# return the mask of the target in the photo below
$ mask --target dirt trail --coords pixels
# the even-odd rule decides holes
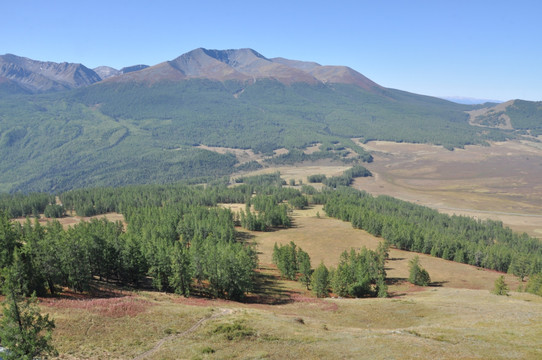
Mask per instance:
[[[207,321],[223,316],[233,313],[233,309],[222,309],[222,311],[214,314],[208,317],[204,317],[198,321],[188,329],[183,332],[178,334],[174,334],[161,339],[152,348],[141,354],[132,359],[135,360],[139,360],[144,359],[150,356],[156,352],[166,342],[177,338],[181,338],[194,332],[203,324]]]

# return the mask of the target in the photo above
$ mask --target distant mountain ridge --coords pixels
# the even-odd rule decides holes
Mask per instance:
[[[101,80],[100,76],[90,69],[81,64],[67,63],[59,63],[38,61],[10,54],[0,56],[0,78],[6,78],[16,83],[22,88],[33,93],[40,92],[65,90],[87,86],[97,82]]]
[[[220,81],[236,80],[253,82],[262,79],[274,79],[284,84],[305,83],[313,85],[320,83],[332,83],[353,84],[368,90],[382,87],[354,70],[345,66],[323,66],[317,63],[277,58],[269,59],[252,49],[211,50],[198,48],[169,61],[163,62],[153,66],[137,65],[126,67],[119,70],[106,66],[90,69],[81,64],[38,61],[9,54],[0,56],[0,78],[8,79],[19,85],[23,89],[32,93],[64,90],[85,87],[101,81],[116,82],[128,82],[132,81],[153,83],[161,81],[180,81],[188,79],[203,78]]]

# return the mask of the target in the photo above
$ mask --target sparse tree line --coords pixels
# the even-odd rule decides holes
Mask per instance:
[[[332,188],[336,188],[339,186],[348,186],[352,183],[354,178],[363,177],[367,177],[372,176],[371,172],[364,167],[360,165],[356,165],[351,168],[345,171],[344,171],[342,175],[328,178],[323,174],[318,174],[312,175],[307,178],[310,183],[316,183],[320,182],[327,186]]]
[[[15,269],[23,294],[56,292],[61,285],[77,291],[87,291],[93,278],[137,286],[141,285],[146,276],[151,276],[154,288],[186,294],[194,291],[213,296],[237,298],[251,289],[251,271],[256,265],[254,250],[235,241],[234,223],[249,229],[264,231],[274,227],[290,227],[289,209],[311,203],[324,204],[327,215],[351,222],[354,227],[363,229],[400,249],[419,252],[447,259],[514,274],[522,279],[528,276],[532,282],[525,287],[536,293],[541,286],[536,286],[542,266],[542,246],[539,241],[524,234],[516,234],[496,221],[477,221],[466,217],[445,215],[431,209],[383,196],[375,197],[346,187],[328,188],[320,192],[309,186],[303,186],[304,192],[284,186],[279,173],[241,179],[239,186],[229,187],[222,180],[206,187],[182,184],[133,186],[118,188],[81,189],[59,194],[64,209],[96,214],[114,211],[124,214],[128,228],[101,219],[64,229],[55,221],[44,226],[30,222],[20,225],[9,222],[10,214],[4,212],[1,233],[0,267]],[[51,204],[51,197],[31,195],[29,200],[22,196],[5,196],[0,204],[10,203],[19,209],[23,203],[43,197],[44,208]],[[218,203],[246,203],[246,209],[235,216],[229,211],[215,208]],[[377,294],[382,281],[371,272],[369,276],[372,294]],[[357,290],[348,290],[349,296],[357,296]],[[364,284],[363,278],[357,278],[357,284]],[[330,272],[334,276],[342,267]],[[354,169],[352,175],[360,173]]]
[[[258,195],[249,200],[246,204],[245,210],[240,210],[240,222],[241,226],[249,230],[256,231],[266,231],[274,227],[290,227],[291,223],[288,213],[289,209],[288,205],[280,201],[280,197],[272,195]],[[253,204],[255,213],[251,212],[250,204]]]
[[[326,191],[317,199],[325,204],[324,208],[328,216],[335,217],[352,223],[353,227],[365,230],[373,235],[381,237],[399,249],[429,254],[433,256],[504,272],[510,272],[522,279],[527,276],[542,273],[542,244],[538,239],[532,238],[525,234],[518,234],[503,226],[502,222],[487,220],[483,221],[461,216],[450,216],[425,207],[385,196],[374,197],[366,193],[349,188],[341,188],[334,191]]]
[[[341,255],[337,267],[329,269],[322,263],[315,269],[311,269],[310,256],[293,242],[280,246],[275,243],[273,253],[273,262],[279,270],[282,277],[291,280],[297,279],[307,286],[308,290],[310,286],[317,297],[328,297],[330,291],[334,294],[341,297],[365,297],[370,296],[387,297],[385,262],[388,257],[388,245],[382,242],[376,251],[369,250],[364,247],[358,253],[352,248],[350,252],[344,251]]]

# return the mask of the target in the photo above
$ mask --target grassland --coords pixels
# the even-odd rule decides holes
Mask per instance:
[[[479,291],[441,288],[392,299],[339,299],[319,300],[298,296],[297,301],[280,305],[255,305],[230,303],[223,301],[193,301],[161,294],[140,293],[139,302],[148,301],[147,307],[138,314],[115,317],[75,310],[55,312],[55,306],[45,306],[57,319],[57,338],[61,336],[76,347],[58,347],[64,354],[60,358],[107,358],[130,359],[151,350],[155,351],[147,358],[156,359],[258,359],[320,359],[324,358],[379,359],[399,358],[407,359],[536,359],[540,357],[539,339],[541,328],[540,302],[533,297],[523,294],[514,294],[510,297],[500,297]],[[201,320],[199,328],[188,331]]]
[[[542,237],[542,182],[542,146],[539,141],[523,141],[492,142],[491,146],[467,146],[463,149],[448,150],[440,146],[379,141],[374,141],[360,145],[373,154],[374,162],[365,165],[374,176],[355,179],[353,187],[366,191],[374,195],[387,195],[436,209],[442,213],[461,215],[482,219],[491,219],[501,221],[515,231],[526,232],[531,236]],[[349,166],[328,160],[323,160],[318,162],[299,164],[292,166],[272,166],[249,173],[251,175],[280,171],[282,178],[289,182],[290,178],[307,184],[307,176],[317,174],[332,176],[340,175]],[[321,184],[309,184],[319,188]]]
[[[510,141],[499,143],[493,143],[490,147],[470,146],[452,151],[430,145],[382,142],[372,142],[363,146],[372,151],[375,161],[366,167],[375,175],[371,178],[356,179],[354,186],[375,195],[384,194],[430,207],[449,214],[465,215],[483,219],[488,218],[499,220],[516,231],[524,231],[533,236],[542,237],[542,185],[539,180],[542,176],[542,150],[539,142],[517,141]]]
[[[156,292],[109,289],[104,283],[98,297],[86,298],[71,293],[62,299],[42,299],[42,309],[53,316],[57,324],[54,341],[63,359],[292,359],[348,358],[353,359],[536,359],[542,356],[539,341],[542,331],[542,297],[513,291],[509,297],[492,295],[489,290],[500,273],[421,255],[421,263],[431,274],[433,286],[423,288],[407,284],[407,262],[414,254],[397,250],[391,251],[387,267],[391,299],[317,299],[299,283],[280,279],[271,261],[272,244],[294,241],[311,255],[313,266],[322,261],[330,267],[337,263],[339,253],[353,247],[376,247],[379,240],[363,231],[354,229],[348,223],[325,217],[320,206],[293,212],[294,227],[265,233],[251,232],[239,229],[239,237],[256,245],[260,261],[257,290],[243,303],[221,300],[190,298]],[[513,277],[506,275],[506,281],[514,291],[520,285]]]

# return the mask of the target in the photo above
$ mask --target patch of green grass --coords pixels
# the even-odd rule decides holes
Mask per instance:
[[[202,354],[211,354],[215,353],[215,350],[212,348],[208,346],[207,346],[201,349],[201,351]]]
[[[237,320],[232,323],[219,324],[210,332],[213,334],[222,336],[228,340],[238,340],[255,336],[256,334],[255,330],[245,325],[243,321]]]

